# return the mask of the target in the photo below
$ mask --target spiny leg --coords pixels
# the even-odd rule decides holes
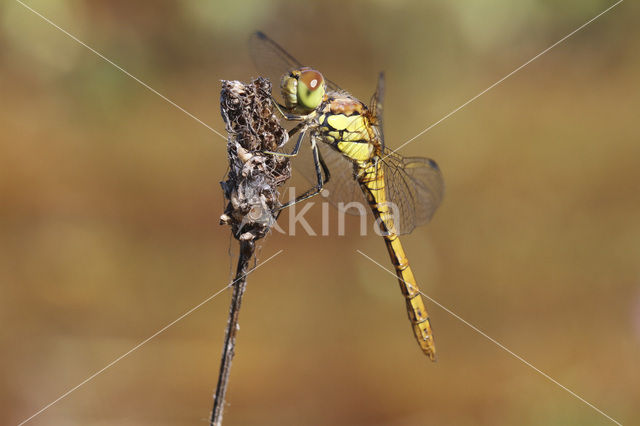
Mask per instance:
[[[317,180],[317,184],[293,200],[286,203],[282,206],[280,210],[289,207],[294,204],[298,203],[302,201],[310,198],[316,195],[322,191],[325,182],[322,175],[323,170],[327,176],[327,181],[330,176],[328,169],[324,161],[320,159],[318,148],[315,140],[312,140],[312,151]]]
[[[293,136],[296,133],[301,129],[303,129],[298,138],[294,147],[291,153],[286,153],[270,151],[263,151],[264,153],[278,156],[287,157],[293,157],[297,156],[301,146],[303,140],[308,130],[308,124],[303,122],[299,124],[289,131],[289,137]]]
[[[319,157],[319,161],[325,176],[323,182],[324,186],[325,185],[330,181],[330,177],[331,177],[330,171],[325,162],[321,152],[318,151]]]

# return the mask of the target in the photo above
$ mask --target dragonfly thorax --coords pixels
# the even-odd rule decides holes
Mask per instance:
[[[310,68],[305,67],[290,72],[284,75],[281,81],[281,90],[287,109],[292,110],[297,110],[301,112],[310,112],[316,109],[322,103],[326,90],[326,84],[321,73]]]

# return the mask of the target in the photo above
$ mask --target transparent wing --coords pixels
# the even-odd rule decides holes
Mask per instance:
[[[387,200],[391,202],[397,209],[395,220],[396,229],[399,234],[406,234],[412,232],[415,227],[428,223],[443,199],[444,185],[441,172],[436,162],[430,159],[421,157],[404,157],[387,150],[381,159],[384,175]]]
[[[340,153],[327,144],[322,143],[319,148],[323,159],[330,171],[331,175],[330,181],[324,186],[328,193],[328,199],[335,207],[345,206],[354,201],[365,208],[350,208],[345,212],[355,215],[359,215],[369,210],[368,204],[360,186],[355,177],[354,164]]]
[[[330,172],[330,181],[323,186],[326,191],[324,195],[328,195],[328,199],[337,209],[341,204],[344,206],[351,202],[356,202],[364,206],[364,209],[350,208],[345,212],[354,215],[359,215],[369,210],[366,200],[358,183],[355,178],[354,164],[329,145],[319,141],[318,146],[320,154]],[[316,183],[315,167],[311,153],[310,145],[310,141],[303,141],[303,145],[297,157],[293,163],[294,167],[306,180],[312,184]]]
[[[383,106],[385,90],[385,80],[384,73],[380,72],[379,74],[376,91],[372,97],[370,103],[370,110],[372,114],[376,117],[377,125],[379,132],[380,141],[384,150],[385,145],[384,140],[383,117]]]
[[[297,60],[274,41],[259,30],[250,36],[249,45],[250,55],[260,75],[269,79],[274,87],[274,92],[279,92],[277,89],[280,85],[281,80],[283,75],[293,70],[302,68],[304,65]],[[330,91],[343,91],[334,83],[324,78]]]
[[[250,55],[259,73],[264,77],[269,79],[274,87],[277,88],[283,75],[295,69],[300,69],[303,65],[294,58],[276,43],[263,33],[258,31],[252,34],[249,41],[249,49]]]

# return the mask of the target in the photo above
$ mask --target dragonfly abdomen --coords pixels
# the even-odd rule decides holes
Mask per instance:
[[[435,347],[429,317],[413,273],[397,234],[391,233],[388,235],[384,235],[386,245],[397,275],[401,290],[406,300],[407,313],[411,322],[415,337],[424,353],[432,360],[436,359]]]
[[[433,335],[428,314],[423,302],[419,288],[399,238],[395,230],[393,211],[386,199],[383,169],[377,167],[374,161],[362,167],[358,179],[367,199],[374,216],[379,223],[391,260],[394,266],[401,290],[405,298],[407,311],[416,338],[422,350],[432,361],[436,361],[436,353]]]

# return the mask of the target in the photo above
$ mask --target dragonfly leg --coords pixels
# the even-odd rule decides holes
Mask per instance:
[[[312,150],[317,180],[317,184],[293,200],[286,203],[279,209],[282,210],[293,205],[310,198],[318,194],[322,191],[324,184],[327,182],[330,175],[327,167],[323,160],[321,160],[317,145],[315,140],[312,140]],[[327,177],[326,182],[323,178],[323,171]]]
[[[318,152],[319,156],[319,161],[322,168],[324,174],[324,178],[323,183],[325,185],[330,181],[330,177],[331,177],[330,171],[326,164],[322,155],[320,152]]]
[[[307,124],[307,123],[302,122],[304,123],[300,123],[290,130],[289,129],[288,134],[289,138],[290,138],[297,133],[300,129],[304,129]]]
[[[301,132],[291,153],[286,153],[270,151],[263,151],[263,153],[284,157],[293,157],[297,156],[301,146],[303,140],[308,128],[305,123],[301,123],[296,126],[289,132],[289,136],[292,136],[302,128],[303,128],[302,132]]]

